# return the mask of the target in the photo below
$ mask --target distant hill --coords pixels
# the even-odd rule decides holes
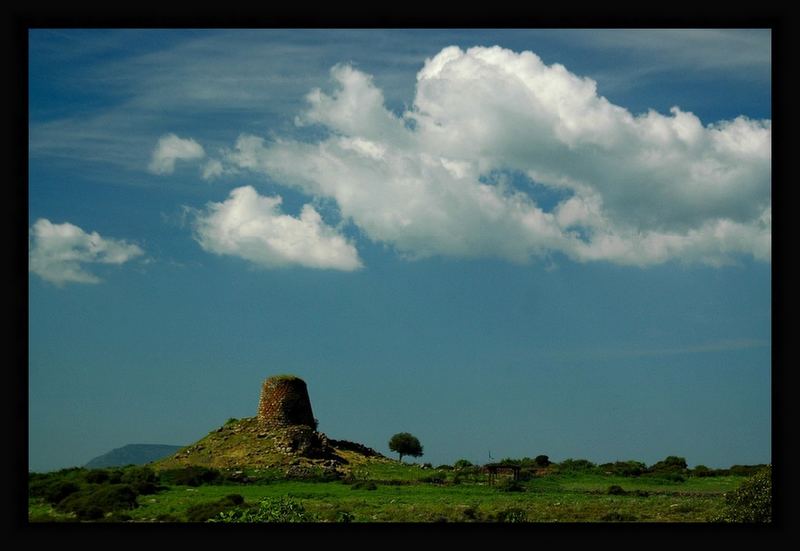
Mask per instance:
[[[129,465],[142,465],[163,458],[172,454],[183,448],[183,446],[158,444],[130,444],[116,449],[94,458],[85,464],[85,468],[98,468],[115,467]]]

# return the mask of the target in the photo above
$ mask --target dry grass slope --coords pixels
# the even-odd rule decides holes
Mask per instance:
[[[362,445],[340,440],[331,440],[324,434],[303,425],[283,427],[267,427],[255,417],[229,421],[195,443],[183,448],[173,455],[153,463],[152,467],[157,470],[178,468],[191,465],[215,468],[263,468],[270,467],[319,468],[344,475],[350,472],[353,467],[375,462],[391,462],[392,460]]]

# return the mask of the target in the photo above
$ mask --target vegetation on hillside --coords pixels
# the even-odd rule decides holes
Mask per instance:
[[[521,467],[520,481],[498,475],[492,485],[482,467],[462,458],[451,465],[430,466],[364,457],[341,478],[332,480],[321,470],[289,478],[284,466],[224,468],[189,466],[155,469],[150,466],[101,469],[72,468],[50,473],[29,474],[29,517],[30,521],[155,522],[608,522],[768,522],[771,517],[771,472],[768,466],[738,466],[727,469],[689,468],[674,459],[660,461],[642,470],[640,461],[620,461],[598,465],[583,458],[552,462],[544,456],[502,460]]]

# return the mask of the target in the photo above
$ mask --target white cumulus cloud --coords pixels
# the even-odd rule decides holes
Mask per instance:
[[[205,156],[205,152],[202,146],[191,138],[187,139],[181,138],[173,133],[169,133],[162,136],[159,140],[152,154],[151,162],[148,167],[149,171],[156,174],[169,174],[174,172],[176,161],[180,160],[185,161],[197,160],[201,159]]]
[[[83,265],[92,263],[113,264],[122,264],[145,253],[140,247],[125,241],[101,237],[97,232],[87,233],[79,227],[70,223],[54,224],[47,219],[41,218],[36,221],[30,230],[29,270],[44,279],[57,285],[62,285],[69,282],[80,283],[97,283],[101,281],[98,277],[86,270]]]
[[[212,159],[207,162],[204,166],[202,171],[202,175],[203,179],[208,180],[218,177],[222,175],[224,171],[224,167],[220,161],[216,159]]]
[[[385,108],[383,94],[369,76],[347,65],[337,65],[330,71],[337,88],[329,95],[316,88],[307,95],[309,108],[297,118],[298,124],[319,124],[330,130],[328,137],[313,143],[242,135],[223,160],[229,167],[259,172],[313,196],[334,199],[342,214],[372,239],[390,244],[406,256],[497,256],[520,262],[556,251],[580,262],[601,260],[643,266],[674,260],[720,265],[744,254],[768,262],[771,255],[771,121],[743,117],[705,125],[693,114],[674,106],[668,115],[651,111],[637,116],[599,95],[594,80],[576,75],[560,64],[546,65],[534,52],[515,52],[498,47],[446,48],[427,61],[418,73],[414,105],[400,117]],[[545,205],[534,190],[534,184],[560,196],[555,205]],[[511,184],[507,174],[521,174],[530,179],[528,187]]]
[[[252,186],[244,186],[232,190],[227,200],[220,203],[208,203],[206,210],[198,212],[194,224],[195,238],[204,250],[217,254],[238,256],[265,268],[278,268],[296,265],[312,268],[350,271],[358,269],[362,265],[355,247],[333,228],[325,224],[320,214],[309,203],[303,206],[299,217],[282,214],[280,208],[282,200],[279,196],[272,197],[259,195]]]

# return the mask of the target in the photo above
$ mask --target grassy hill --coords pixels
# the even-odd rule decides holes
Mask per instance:
[[[302,425],[268,429],[264,427],[256,417],[232,419],[193,444],[182,448],[150,465],[156,470],[173,469],[191,466],[225,469],[246,467],[253,468],[282,468],[287,470],[287,475],[300,474],[304,470],[312,469],[330,474],[345,475],[354,468],[367,463],[383,463],[393,461],[381,454],[363,445],[347,441],[330,439],[324,434]]]

